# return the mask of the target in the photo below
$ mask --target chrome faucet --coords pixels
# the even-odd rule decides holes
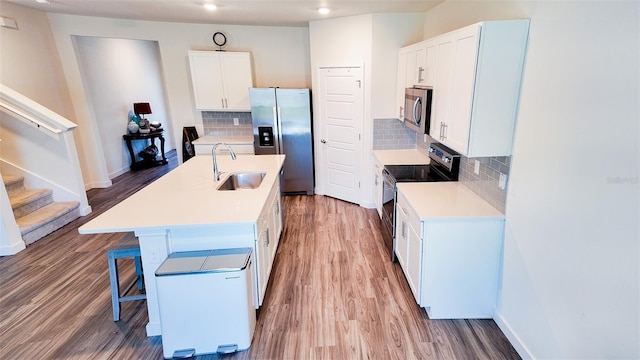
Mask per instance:
[[[219,172],[217,163],[216,154],[216,150],[219,145],[224,145],[228,150],[233,161],[234,160],[236,159],[236,155],[232,148],[228,145],[225,143],[217,143],[213,145],[212,151],[213,167],[214,179],[216,182],[220,180],[220,174],[223,172]]]

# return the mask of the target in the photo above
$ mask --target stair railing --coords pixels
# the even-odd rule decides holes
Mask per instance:
[[[83,216],[91,212],[87,197],[73,132],[78,125],[31,99],[0,83],[0,126],[3,134],[2,149],[0,153],[0,169],[5,173],[24,176],[26,184],[30,187],[52,189],[54,201],[78,201],[80,205],[79,212]],[[15,240],[7,240],[4,231],[0,225],[0,255],[6,255],[2,249],[15,247]],[[13,216],[13,212],[2,208],[3,223],[7,224],[9,219],[4,217]],[[54,140],[43,138],[40,134],[45,134]]]

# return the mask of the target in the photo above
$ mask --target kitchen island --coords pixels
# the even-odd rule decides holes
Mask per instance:
[[[81,234],[124,232],[134,232],[139,239],[144,273],[149,321],[146,327],[147,336],[161,335],[160,321],[154,272],[171,252],[247,247],[253,248],[254,267],[253,301],[256,308],[261,305],[282,228],[282,216],[280,210],[279,176],[285,159],[285,155],[238,155],[235,161],[226,154],[218,154],[217,159],[219,170],[225,172],[217,183],[213,178],[212,157],[204,155],[195,157],[79,228]],[[218,186],[233,172],[265,172],[261,185],[255,189],[229,190],[217,190]]]

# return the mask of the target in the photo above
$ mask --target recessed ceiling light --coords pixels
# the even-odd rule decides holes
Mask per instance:
[[[50,0],[36,0],[36,2],[43,4],[49,4],[50,2]]]
[[[217,9],[217,6],[215,4],[211,3],[206,3],[202,6],[204,6],[204,8],[210,11],[213,11]]]
[[[325,15],[323,14],[327,14],[330,13],[330,9],[325,7],[322,7],[318,9],[318,11],[319,13]]]

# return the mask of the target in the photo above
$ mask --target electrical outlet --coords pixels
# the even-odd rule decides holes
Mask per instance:
[[[233,118],[233,122],[235,126],[238,126],[239,124],[239,119],[237,118]]]
[[[480,170],[480,162],[479,160],[475,160],[474,167],[474,172],[475,174],[479,174]]]
[[[499,182],[498,184],[499,188],[504,190],[506,187],[507,175],[502,173],[500,173]]]

